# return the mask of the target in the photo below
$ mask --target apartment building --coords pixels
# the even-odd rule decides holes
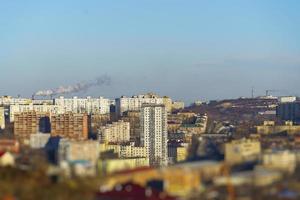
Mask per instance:
[[[164,104],[164,105],[167,104],[169,108],[170,106],[171,108],[172,100],[171,102],[169,98],[162,98],[154,94],[150,93],[148,94],[129,97],[122,96],[122,97],[116,99],[116,112],[118,116],[122,116],[124,112],[129,111],[140,111],[143,104],[159,104],[157,105]]]
[[[108,151],[112,151],[120,158],[149,158],[149,157],[146,151],[146,148],[144,147],[135,146],[131,144],[106,144],[102,143],[101,145],[100,143],[100,153],[103,153]]]
[[[30,136],[31,134],[35,134],[39,132],[50,132],[50,122],[49,120],[50,114],[46,112],[29,111],[27,112],[16,113],[14,117],[15,117],[14,126],[14,134],[21,143],[24,143],[29,142]]]
[[[4,107],[0,107],[0,129],[5,129],[5,112]]]
[[[148,155],[150,164],[152,166],[159,166],[167,164],[167,156],[168,158],[167,151],[167,113],[166,109],[164,105],[147,104],[143,104],[141,111],[141,146],[144,146]]]
[[[31,103],[31,104],[24,105],[20,104],[10,105],[9,113],[10,117],[10,122],[14,122],[15,118],[15,114],[17,113],[34,111],[39,112],[46,112],[51,114],[49,115],[56,114],[60,114],[65,113],[65,109],[63,107],[54,105],[45,104],[39,105],[41,104],[37,105]]]
[[[129,142],[130,140],[130,124],[129,122],[125,122],[121,120],[117,121],[119,122],[114,122],[105,126],[101,127],[98,131],[98,136],[100,143],[120,143]]]
[[[139,144],[140,138],[140,130],[141,132],[140,125],[140,112],[138,111],[128,111],[126,112],[125,112],[121,119],[126,122],[129,122],[130,124],[130,141],[132,141],[136,143],[137,144]]]
[[[236,164],[245,162],[249,161],[253,161],[258,159],[260,155],[261,151],[261,145],[259,141],[258,140],[246,139],[241,139],[239,140],[234,140],[230,142],[225,144],[225,161],[230,164]]]
[[[84,140],[88,138],[88,118],[87,114],[71,113],[66,113],[64,114],[60,114],[51,116],[51,136],[60,136],[60,137],[73,139],[80,140]]]
[[[17,104],[24,105],[32,103],[32,100],[27,98],[16,98],[9,96],[1,96],[0,99],[0,105],[5,106],[15,105]]]
[[[97,98],[93,98],[89,96],[86,98],[79,98],[75,96],[76,97],[71,98],[67,98],[61,97],[54,99],[54,103],[55,105],[63,107],[67,112],[81,113],[96,114],[106,114],[110,113],[110,110],[111,100],[101,97]]]
[[[91,117],[91,129],[92,133],[97,133],[99,128],[105,126],[111,121],[111,117],[110,114],[92,114]]]

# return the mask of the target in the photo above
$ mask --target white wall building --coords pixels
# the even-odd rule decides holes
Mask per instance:
[[[59,165],[66,175],[70,175],[71,171],[73,175],[78,176],[95,176],[97,171],[96,168],[99,157],[99,143],[96,141],[73,141],[66,139],[61,139],[59,144],[58,153]]]
[[[297,99],[297,97],[293,96],[283,96],[285,97],[280,97],[279,101],[281,102],[279,103],[288,103],[295,102]]]
[[[46,145],[51,135],[47,133],[48,134],[44,133],[38,133],[36,134],[31,134],[30,137],[30,147],[34,149],[44,148]]]
[[[141,143],[145,148],[149,158],[150,165],[155,166],[161,166],[167,164],[167,113],[166,109],[164,105],[147,104],[143,104],[141,111]]]
[[[122,96],[122,97],[116,99],[116,112],[118,116],[122,116],[123,113],[127,111],[138,111],[141,109],[142,105],[143,104],[147,103],[148,104],[159,104],[159,105],[164,103],[164,99],[155,95],[151,94],[146,94],[148,95],[141,95],[129,97]]]
[[[9,96],[1,96],[0,99],[0,105],[8,106],[18,104],[23,104],[23,105],[32,103],[32,100],[27,98],[16,98]]]
[[[89,97],[85,98],[80,98],[76,97],[70,98],[59,97],[59,98],[54,99],[54,104],[62,107],[67,111],[78,113],[82,113],[85,112],[89,114],[95,113],[100,114],[106,114],[110,113],[110,110],[111,100],[103,98],[104,97],[94,98]]]
[[[129,122],[125,122],[121,120],[117,122],[113,122],[112,124],[108,124],[107,126],[102,127],[98,130],[99,138],[100,143],[118,143],[129,142],[130,140],[130,124]]]
[[[5,112],[4,107],[0,107],[0,129],[5,129]]]
[[[58,156],[60,162],[64,160],[70,162],[80,160],[84,160],[88,161],[95,166],[96,166],[99,156],[99,143],[96,141],[74,141],[66,139],[62,139],[59,144]]]
[[[263,166],[267,168],[272,169],[279,170],[285,172],[292,173],[295,171],[296,167],[296,154],[287,150],[286,151],[268,152],[263,154]]]

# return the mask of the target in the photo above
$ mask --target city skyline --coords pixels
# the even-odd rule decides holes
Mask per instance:
[[[296,1],[277,2],[271,1],[252,1],[248,3],[240,1],[213,2],[209,1],[165,1],[128,1],[119,3],[95,1],[53,1],[46,3],[40,3],[36,1],[8,1],[0,5],[0,70],[2,68],[1,93],[14,96],[20,95],[29,97],[38,90],[55,88],[61,85],[72,85],[82,81],[89,80],[105,74],[111,78],[111,84],[100,87],[94,87],[84,93],[73,94],[80,96],[102,96],[112,98],[150,92],[167,95],[175,99],[191,102],[198,99],[205,100],[251,96],[251,88],[255,86],[255,95],[264,95],[266,89],[279,89],[282,95],[299,95],[298,87],[300,68],[299,12],[300,4]]]

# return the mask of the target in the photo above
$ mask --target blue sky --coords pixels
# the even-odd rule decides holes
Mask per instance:
[[[87,0],[83,1],[69,0],[34,1],[30,0],[2,0],[0,4],[0,67],[1,71],[0,94],[29,96],[37,90],[57,87],[61,85],[69,85],[105,74],[112,77],[112,85],[94,88],[81,95],[116,97],[122,95],[131,95],[151,91],[189,102],[198,99],[218,99],[251,95],[251,86],[255,87],[256,94],[263,94],[265,89],[274,89],[285,90],[284,94],[299,94],[300,56],[300,1],[296,0],[230,0],[222,1],[206,0],[114,0]]]

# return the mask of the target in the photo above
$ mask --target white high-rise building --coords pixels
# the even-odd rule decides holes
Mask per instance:
[[[5,129],[5,112],[4,107],[0,107],[0,129]]]
[[[149,160],[151,166],[163,166],[167,164],[167,113],[166,109],[164,105],[148,104],[143,104],[141,110],[141,144],[145,147]]]

